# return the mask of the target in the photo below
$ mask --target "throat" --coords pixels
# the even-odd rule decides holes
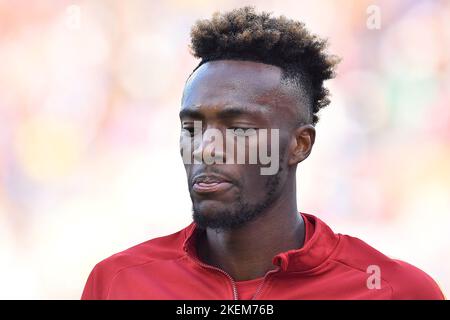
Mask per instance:
[[[250,280],[262,277],[269,271],[277,267],[272,264],[273,257],[280,253],[295,249],[299,249],[304,245],[305,231],[304,222],[300,214],[296,212],[289,217],[279,217],[274,221],[253,221],[238,229],[224,230],[206,229],[205,232],[199,233],[196,240],[198,257],[203,262],[207,264],[218,268],[228,273],[236,281],[241,281]]]

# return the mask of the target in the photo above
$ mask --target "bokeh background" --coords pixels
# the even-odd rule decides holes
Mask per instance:
[[[359,237],[386,254],[412,263],[433,276],[448,296],[450,285],[450,1],[360,1],[243,1],[172,0],[168,1],[62,1],[0,0],[0,299],[78,299],[90,270],[96,263],[112,254],[149,239],[178,231],[191,222],[191,206],[183,167],[178,150],[179,128],[178,113],[182,89],[186,78],[197,63],[188,50],[190,26],[198,19],[210,17],[212,12],[252,4],[259,9],[301,20],[315,33],[329,39],[329,51],[342,57],[337,79],[326,83],[332,93],[332,104],[323,110],[313,153],[298,169],[298,206],[301,211],[315,214],[327,222],[335,231]],[[379,8],[381,25],[375,29],[368,21]]]

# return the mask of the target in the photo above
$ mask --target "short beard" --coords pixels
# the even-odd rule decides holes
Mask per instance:
[[[280,184],[282,168],[280,166],[278,173],[272,176],[270,176],[265,185],[266,195],[263,202],[254,204],[245,201],[240,193],[235,203],[230,207],[220,210],[215,211],[213,214],[206,214],[200,210],[194,203],[193,207],[193,219],[197,226],[202,229],[210,228],[212,229],[225,230],[236,229],[253,220],[263,215],[267,208],[269,208],[279,196],[277,192]]]

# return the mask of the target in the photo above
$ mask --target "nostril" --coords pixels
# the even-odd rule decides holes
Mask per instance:
[[[201,148],[198,148],[194,150],[193,155],[193,159],[195,164],[203,163],[202,162],[202,154],[203,152]]]

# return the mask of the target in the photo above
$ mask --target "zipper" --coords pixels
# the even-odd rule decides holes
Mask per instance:
[[[227,272],[222,269],[206,264],[202,262],[196,258],[188,254],[189,258],[190,258],[198,264],[203,267],[209,269],[217,271],[225,275],[229,280],[232,286],[233,294],[233,300],[239,300],[238,295],[236,283],[234,279]],[[255,299],[260,293],[267,279],[270,275],[275,273],[282,269],[278,266],[276,269],[268,271],[265,275],[261,282],[261,284],[259,285],[251,299],[251,300],[255,300]]]
[[[275,273],[279,271],[280,269],[279,265],[276,269],[268,271],[265,275],[263,279],[258,287],[255,292],[251,299],[251,300],[255,300],[258,295],[262,290],[266,281],[269,276],[270,275]]]
[[[192,260],[204,268],[217,271],[221,273],[226,276],[229,280],[232,286],[233,296],[233,300],[239,300],[236,282],[231,275],[224,270],[220,268],[206,264],[201,261],[195,257],[191,255],[186,250],[186,255]],[[265,274],[262,280],[260,285],[259,285],[251,299],[252,300],[254,300],[261,291],[268,277],[268,276],[281,270],[281,266],[277,266],[277,268],[269,271]]]
[[[201,266],[205,268],[213,270],[218,271],[226,276],[230,281],[232,286],[233,294],[233,300],[238,300],[238,295],[236,283],[234,279],[225,271],[217,267],[212,266],[204,263],[199,260],[196,258],[188,254],[189,257]]]

